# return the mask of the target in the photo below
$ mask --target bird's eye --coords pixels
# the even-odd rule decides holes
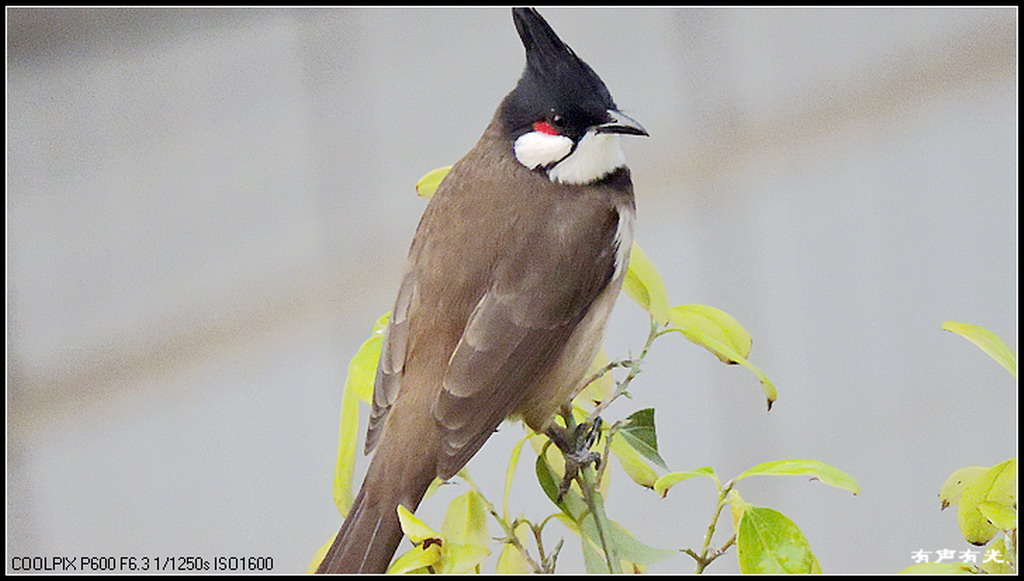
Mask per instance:
[[[566,120],[562,115],[554,114],[550,119],[551,125],[556,128],[561,129],[565,128],[566,124]]]

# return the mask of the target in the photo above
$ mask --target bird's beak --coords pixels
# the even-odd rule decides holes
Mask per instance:
[[[610,109],[607,112],[610,120],[595,127],[596,133],[605,133],[626,134],[644,136],[649,136],[646,130],[635,120],[616,110]]]

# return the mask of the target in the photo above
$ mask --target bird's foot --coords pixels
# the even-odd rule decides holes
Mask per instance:
[[[559,487],[558,501],[560,502],[565,493],[582,468],[592,463],[599,469],[602,461],[601,454],[590,449],[599,437],[602,421],[600,417],[591,422],[584,423],[571,428],[559,428],[555,426],[550,427],[546,432],[550,440],[562,451],[565,462],[565,470],[563,479]]]

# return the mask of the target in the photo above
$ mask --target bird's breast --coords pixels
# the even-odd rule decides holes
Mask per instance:
[[[632,202],[617,205],[619,220],[614,239],[615,249],[615,265],[612,278],[590,306],[570,336],[559,356],[557,361],[543,377],[539,379],[523,397],[514,415],[520,418],[533,430],[540,432],[546,429],[561,406],[572,399],[582,389],[586,374],[601,347],[608,318],[621,289],[628,266],[629,252],[633,239],[635,212]]]

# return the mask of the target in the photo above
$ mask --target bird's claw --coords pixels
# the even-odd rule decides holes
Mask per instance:
[[[559,486],[558,502],[560,502],[581,469],[592,463],[600,470],[602,458],[601,454],[590,449],[599,437],[602,420],[598,416],[594,421],[578,425],[570,434],[570,438],[566,438],[565,430],[554,428],[548,429],[547,434],[553,443],[562,451],[565,462],[565,470],[563,479]]]

